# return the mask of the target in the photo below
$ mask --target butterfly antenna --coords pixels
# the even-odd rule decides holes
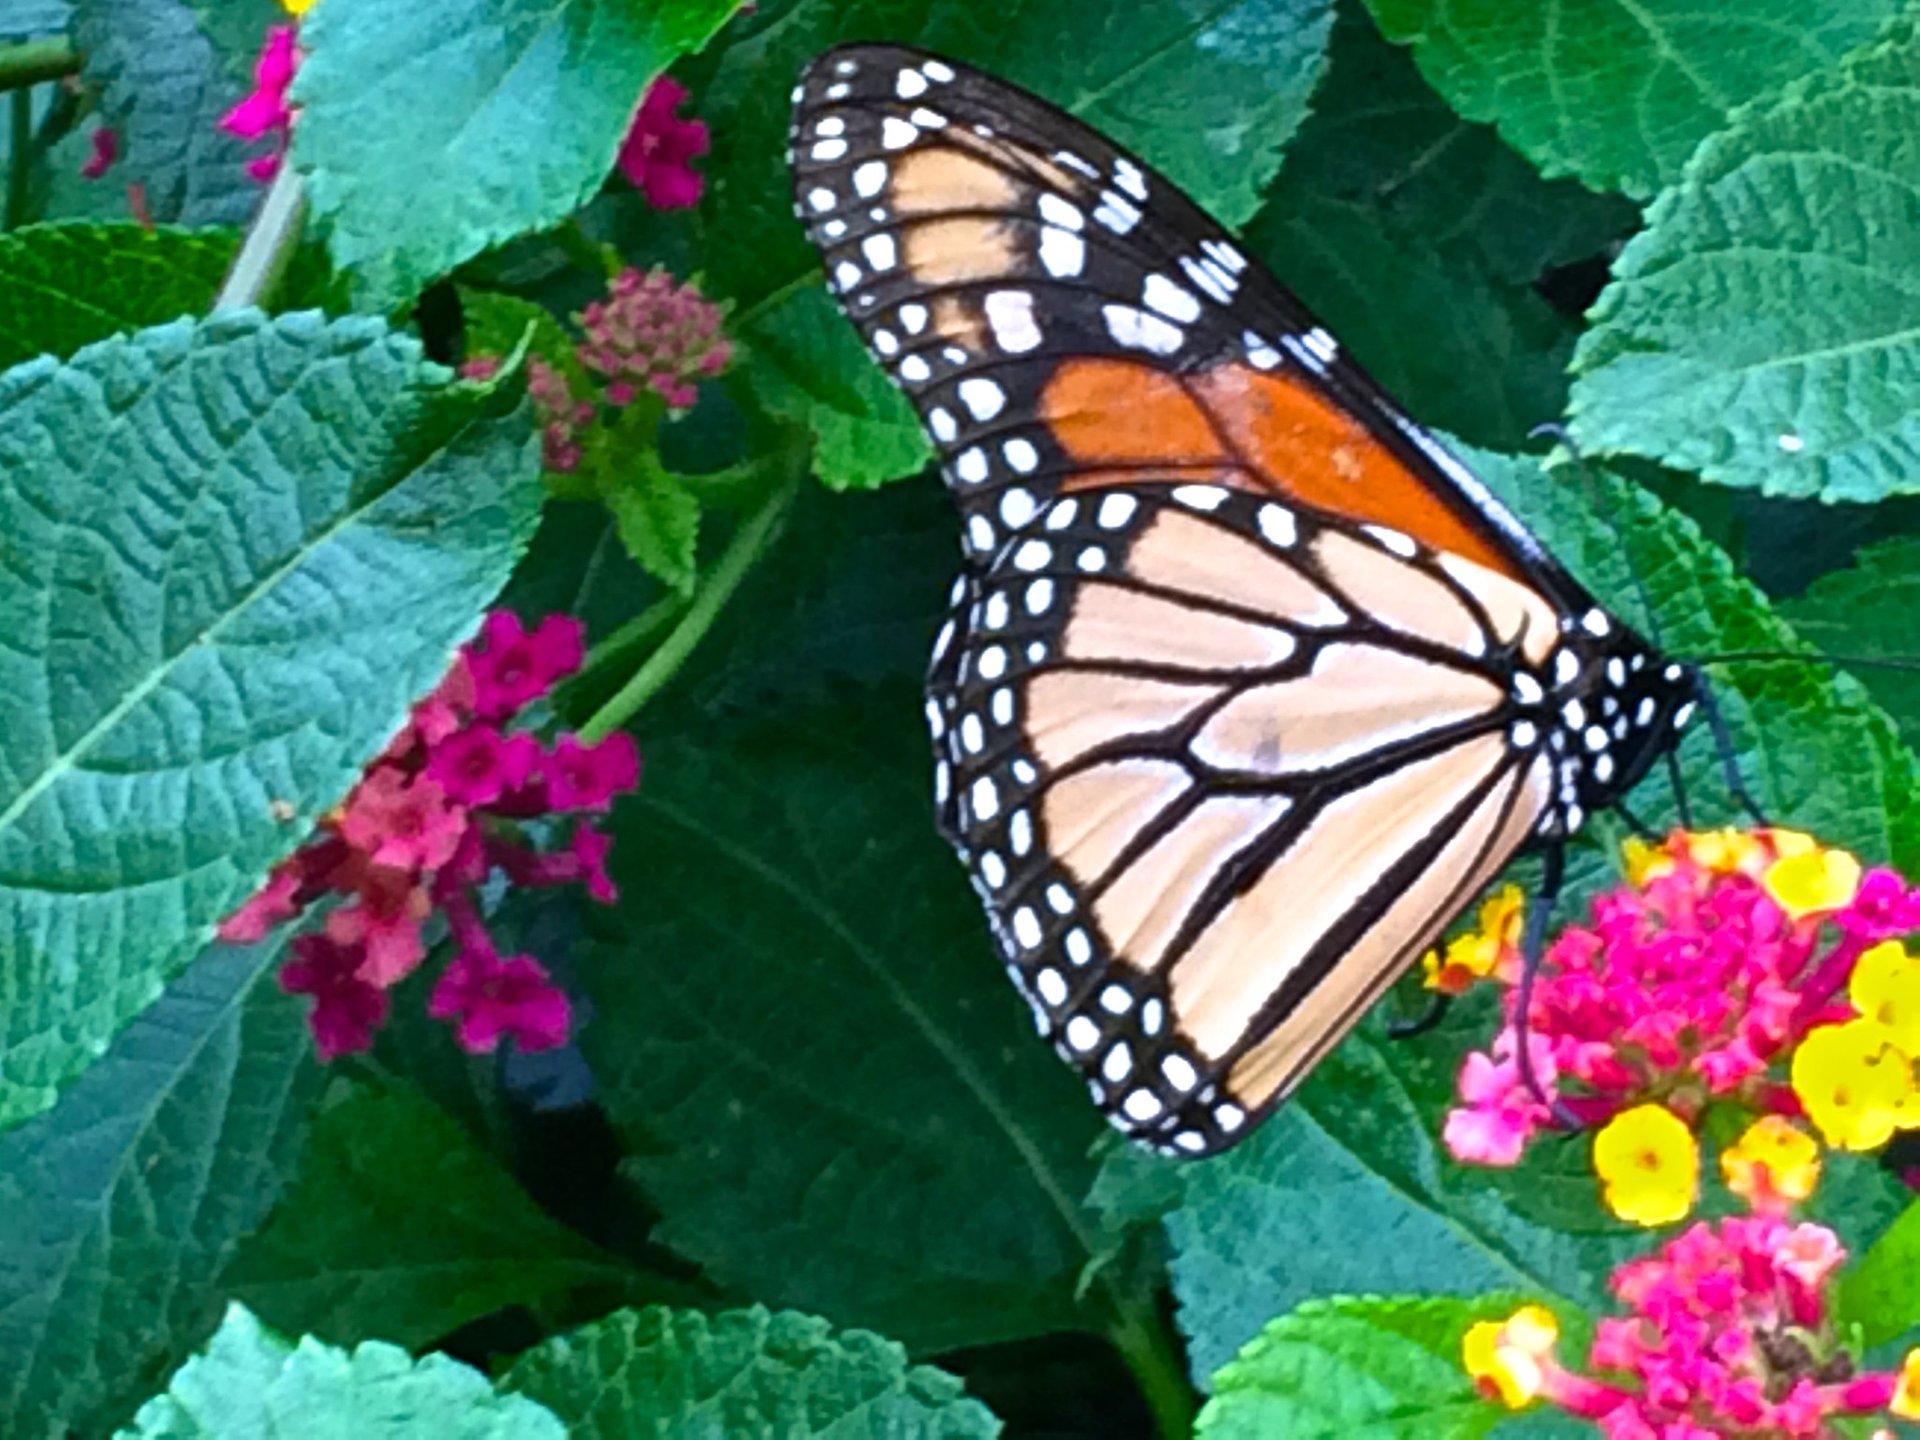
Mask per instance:
[[[1730,730],[1712,687],[1707,681],[1703,672],[1695,672],[1698,676],[1696,691],[1701,710],[1706,719],[1717,750],[1730,794],[1752,818],[1756,825],[1767,826],[1771,823],[1757,800],[1745,784],[1739,765]]]
[[[1522,938],[1522,967],[1516,1003],[1515,1029],[1517,1074],[1530,1095],[1549,1111],[1558,1126],[1573,1132],[1583,1128],[1579,1119],[1557,1098],[1547,1094],[1537,1075],[1529,1042],[1530,1005],[1535,981],[1544,956],[1546,930],[1558,900],[1563,871],[1564,844],[1556,843],[1544,852],[1542,882],[1525,922]]]

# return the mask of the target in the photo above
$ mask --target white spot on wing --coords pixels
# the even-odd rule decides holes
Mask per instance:
[[[1084,267],[1085,243],[1079,234],[1049,226],[1042,229],[1038,250],[1040,262],[1050,276],[1061,279],[1077,277]]]
[[[852,182],[856,195],[862,198],[871,198],[877,195],[885,188],[888,177],[888,167],[885,162],[877,159],[868,161],[856,167],[852,173]]]
[[[1201,305],[1193,294],[1161,274],[1151,272],[1145,279],[1143,287],[1143,301],[1149,307],[1176,321],[1190,323],[1197,320],[1201,313]]]
[[[1130,306],[1106,303],[1101,309],[1110,334],[1117,344],[1127,348],[1144,350],[1158,355],[1169,356],[1178,352],[1184,341],[1184,332],[1165,320]]]
[[[1025,353],[1040,347],[1042,335],[1035,317],[1033,295],[1026,291],[1005,290],[988,293],[983,303],[984,314],[1001,350],[1015,354]]]

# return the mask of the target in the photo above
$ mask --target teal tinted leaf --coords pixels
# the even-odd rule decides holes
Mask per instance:
[[[1920,151],[1911,142],[1920,120],[1920,31],[1902,24],[1886,42],[1740,116],[1732,127],[1703,144],[1676,185],[1649,212],[1647,229],[1623,251],[1575,357],[1572,427],[1585,450],[1640,455],[1721,483],[1777,495],[1863,501],[1920,492],[1920,300],[1911,282],[1920,251]]]
[[[457,384],[377,321],[237,315],[150,330],[85,349],[70,362],[35,361],[0,376],[0,625],[11,641],[0,664],[0,972],[8,977],[0,1018],[0,1127],[34,1115],[209,941],[213,928],[348,788],[418,695],[432,687],[504,578],[533,521],[535,456],[524,413],[504,413],[510,395]]]
[[[216,127],[219,119],[247,89],[225,68],[183,0],[75,0],[73,36],[84,61],[82,76],[102,96],[98,120],[120,131],[120,157],[113,172],[116,184],[140,183],[152,219],[190,225],[240,223],[251,213],[263,189],[245,170],[245,162],[256,150]]]
[[[1213,1395],[1195,1427],[1197,1440],[1257,1440],[1365,1435],[1371,1440],[1478,1440],[1506,1418],[1508,1412],[1478,1396],[1462,1365],[1462,1340],[1470,1324],[1509,1316],[1525,1297],[1493,1294],[1473,1299],[1397,1298],[1345,1298],[1309,1302],[1271,1322],[1213,1377]]]
[[[5,0],[0,5],[0,36],[9,39],[29,39],[66,33],[72,9],[70,0]]]
[[[148,228],[131,224],[55,224],[31,226],[0,237],[0,287],[10,299],[0,318],[0,369],[43,354],[69,356],[81,346],[122,331],[157,324],[208,309],[231,260],[236,242],[231,234]]]
[[[808,286],[777,303],[751,329],[754,362],[747,370],[769,411],[808,425],[816,438],[814,469],[821,481],[834,489],[867,489],[925,469],[933,453],[907,400],[863,350],[858,337],[819,286]]]
[[[0,1138],[0,1432],[15,1437],[99,1433],[125,1418],[217,1325],[225,1300],[218,1277],[239,1244],[258,1227],[294,1165],[321,1077],[299,1009],[272,981],[279,948],[212,949],[175,981],[157,1004],[126,1029],[52,1111]]]
[[[417,1348],[511,1304],[533,1305],[576,1284],[624,1284],[632,1273],[544,1214],[508,1172],[448,1115],[416,1092],[359,1087],[319,1114],[298,1172],[266,1228],[246,1246],[225,1278],[229,1292],[277,1329],[333,1339],[376,1337]]]
[[[543,1345],[517,1361],[502,1384],[539,1402],[567,1423],[574,1440],[618,1440],[642,1434],[661,1440],[703,1440],[707,1437],[777,1440],[801,1436],[835,1440],[990,1440],[1001,1428],[984,1406],[966,1397],[958,1380],[934,1368],[910,1365],[901,1346],[866,1331],[834,1332],[824,1320],[791,1312],[771,1313],[759,1307],[713,1315],[657,1307],[618,1314]]]
[[[1920,1204],[1910,1205],[1876,1243],[1841,1273],[1836,1313],[1839,1324],[1860,1326],[1864,1346],[1870,1347],[1900,1336],[1920,1323]]]
[[[925,1351],[1088,1324],[1074,1297],[1077,1277],[1098,1243],[1080,1203],[1094,1174],[1086,1149],[1101,1127],[1080,1086],[1034,1035],[993,954],[977,905],[933,826],[917,691],[903,684],[827,703],[791,702],[727,724],[710,715],[648,745],[648,784],[617,813],[614,859],[622,896],[613,932],[589,954],[589,980],[602,1012],[581,1035],[609,1110],[634,1152],[628,1166],[664,1217],[655,1238],[702,1264],[714,1279],[774,1303],[802,1306],[844,1324],[869,1325]]]
[[[1088,3],[1015,10],[984,27],[975,8],[952,0],[906,0],[855,20],[843,0],[778,0],[739,20],[707,83],[696,90],[696,108],[726,140],[713,157],[711,194],[701,213],[706,238],[701,252],[713,290],[744,305],[735,328],[756,350],[772,356],[789,412],[804,407],[821,425],[822,476],[836,486],[868,486],[921,469],[927,453],[907,413],[852,338],[816,344],[824,301],[810,297],[797,314],[787,307],[790,291],[817,288],[818,261],[792,217],[784,156],[791,84],[812,56],[849,36],[902,41],[954,56],[1034,89],[1140,151],[1225,223],[1238,225],[1252,215],[1322,71],[1331,10],[1327,0],[1210,0],[1199,6],[1168,0],[1117,7]]]
[[[1463,120],[1420,76],[1407,50],[1386,42],[1359,6],[1337,12],[1328,75],[1314,96],[1312,113],[1285,157],[1285,184],[1369,209],[1385,223],[1443,253],[1471,262],[1495,280],[1524,285],[1548,269],[1594,255],[1636,226],[1637,207],[1617,196],[1595,194],[1572,180],[1547,180],[1490,127]]]
[[[348,1352],[306,1338],[294,1346],[266,1332],[242,1306],[234,1305],[204,1354],[188,1362],[173,1378],[166,1393],[149,1402],[118,1440],[312,1440],[564,1440],[567,1428],[549,1412],[523,1396],[496,1394],[481,1373],[439,1354],[414,1361],[405,1351],[384,1342],[367,1342]]]
[[[1548,175],[1574,174],[1592,188],[1643,197],[1677,178],[1689,154],[1703,138],[1724,126],[1739,106],[1826,65],[1869,38],[1900,9],[1897,0],[1867,0],[1843,6],[1809,6],[1798,0],[1735,0],[1703,8],[1686,0],[1574,0],[1570,3],[1466,7],[1437,0],[1366,0],[1388,38],[1409,45],[1428,80],[1466,119],[1491,123]]]
[[[1420,420],[1479,442],[1520,446],[1532,428],[1560,414],[1566,389],[1564,365],[1572,350],[1573,328],[1529,288],[1492,281],[1473,260],[1386,224],[1369,206],[1323,196],[1293,184],[1289,175],[1276,188],[1270,204],[1247,229],[1245,241],[1296,292],[1364,366]],[[1419,344],[1408,344],[1409,329],[1419,333]]]
[[[1916,616],[1920,616],[1920,539],[1895,539],[1860,551],[1856,566],[1834,572],[1816,581],[1803,595],[1782,603],[1781,608],[1804,638],[1824,654],[1913,660]],[[1861,666],[1853,672],[1897,722],[1910,745],[1920,742],[1920,676],[1909,670]]]
[[[276,0],[186,0],[200,29],[229,73],[250,89],[254,64],[272,27],[295,23],[287,10]]]
[[[1584,1144],[1537,1146],[1514,1171],[1465,1168],[1445,1155],[1437,1139],[1461,1053],[1490,1040],[1494,1021],[1483,1009],[1413,1043],[1388,1040],[1378,1017],[1367,1022],[1320,1066],[1295,1098],[1242,1145],[1215,1161],[1183,1171],[1185,1200],[1166,1221],[1174,1251],[1173,1280],[1197,1382],[1227,1362],[1273,1313],[1318,1296],[1365,1290],[1469,1295],[1493,1289],[1520,1291],[1569,1310],[1596,1309],[1605,1302],[1605,1278],[1616,1263],[1644,1247],[1644,1234],[1613,1222],[1601,1211]]]
[[[293,147],[294,163],[309,175],[311,201],[337,265],[352,274],[357,298],[368,306],[397,306],[461,262],[521,233],[557,223],[593,195],[607,176],[648,83],[679,56],[700,47],[734,10],[739,0],[670,0],[648,5],[610,5],[584,0],[428,0],[397,6],[383,0],[344,0],[313,11],[302,24],[302,44],[310,51],[295,84],[294,100],[303,108]]]

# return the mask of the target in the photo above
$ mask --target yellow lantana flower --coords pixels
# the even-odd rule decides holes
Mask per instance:
[[[1469,1327],[1462,1340],[1463,1364],[1481,1392],[1512,1409],[1521,1409],[1539,1395],[1545,1380],[1544,1362],[1550,1357],[1558,1338],[1558,1324],[1552,1313],[1542,1306],[1527,1304],[1503,1321],[1480,1321]]]
[[[1737,1143],[1721,1154],[1722,1175],[1729,1191],[1754,1205],[1773,1197],[1796,1203],[1806,1201],[1815,1190],[1821,1173],[1820,1150],[1814,1139],[1782,1116],[1767,1114],[1750,1125]]]
[[[1604,1203],[1617,1217],[1649,1228],[1683,1219],[1693,1204],[1699,1180],[1699,1152],[1693,1133],[1680,1118],[1660,1104],[1647,1103],[1616,1114],[1594,1137],[1593,1164],[1602,1183]]]
[[[1650,842],[1635,836],[1628,836],[1622,843],[1622,859],[1628,882],[1636,888],[1643,888],[1651,881],[1672,872],[1677,863],[1664,842]]]
[[[1888,1408],[1895,1417],[1910,1420],[1920,1420],[1920,1347],[1907,1353],[1901,1366],[1894,1395]]]
[[[316,4],[318,0],[281,0],[282,8],[291,15],[298,17],[304,16]]]
[[[1792,919],[1838,910],[1851,902],[1858,891],[1863,872],[1859,861],[1846,851],[1821,847],[1797,832],[1771,831],[1778,859],[1766,871],[1762,881],[1768,893]],[[1790,841],[1806,841],[1805,846],[1791,845]]]
[[[1856,962],[1849,981],[1849,998],[1862,1016],[1885,1026],[1901,1049],[1911,1055],[1920,1053],[1920,959],[1913,956],[1897,941],[1885,941],[1866,950]]]
[[[1727,828],[1718,830],[1692,833],[1688,838],[1688,853],[1696,864],[1710,872],[1728,875],[1756,871],[1767,857],[1766,845],[1762,837],[1769,832],[1751,833]],[[1790,832],[1770,832],[1774,836]]]
[[[1871,1018],[1812,1029],[1796,1049],[1791,1064],[1791,1084],[1805,1111],[1830,1146],[1861,1152],[1883,1146],[1896,1130],[1920,1124],[1920,1101],[1916,1098],[1912,1063],[1886,1026]]]
[[[1517,957],[1524,906],[1524,892],[1516,885],[1508,885],[1493,893],[1480,907],[1476,929],[1457,936],[1445,946],[1444,958],[1439,950],[1429,950],[1422,960],[1425,987],[1451,994],[1464,994],[1476,981],[1500,974],[1509,956]]]

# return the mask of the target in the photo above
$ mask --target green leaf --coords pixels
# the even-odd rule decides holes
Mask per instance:
[[[1276,1319],[1213,1377],[1213,1396],[1198,1420],[1196,1440],[1317,1440],[1364,1436],[1371,1440],[1479,1440],[1508,1415],[1479,1396],[1462,1366],[1462,1338],[1473,1322],[1506,1318],[1525,1297],[1491,1294],[1470,1300],[1417,1297],[1342,1298],[1309,1302]]]
[[[1421,420],[1479,442],[1519,446],[1535,426],[1560,414],[1566,390],[1564,367],[1572,350],[1573,328],[1529,288],[1494,283],[1470,260],[1441,250],[1422,237],[1384,224],[1372,208],[1294,186],[1289,175],[1276,188],[1271,205],[1247,228],[1246,244],[1309,305],[1371,373]],[[1420,335],[1419,344],[1407,343],[1410,327]]]
[[[1862,1255],[1841,1273],[1835,1317],[1842,1326],[1860,1326],[1864,1345],[1870,1347],[1900,1336],[1920,1323],[1920,1204],[1914,1204]]]
[[[734,11],[740,0],[662,0],[644,5],[599,3],[595,0],[425,0],[398,6],[383,0],[330,0],[302,22],[302,45],[309,50],[293,91],[302,114],[293,145],[294,163],[309,176],[312,205],[338,267],[351,273],[359,303],[374,308],[398,306],[454,266],[507,239],[560,221],[600,189],[648,83],[678,57],[699,48]]]
[[[1799,0],[1739,0],[1703,7],[1686,0],[1578,0],[1574,3],[1456,6],[1445,0],[1365,0],[1387,38],[1410,45],[1424,75],[1469,120],[1490,122],[1548,175],[1573,174],[1592,188],[1644,197],[1674,180],[1697,143],[1727,123],[1739,106],[1830,63],[1872,35],[1901,8],[1897,0],[1865,0],[1842,6],[1808,5]]]
[[[581,1035],[609,1110],[634,1153],[628,1167],[664,1216],[655,1238],[699,1262],[722,1284],[892,1334],[916,1349],[935,1350],[1098,1322],[1075,1303],[1076,1278],[1099,1241],[1080,1203],[1094,1172],[1086,1149],[1101,1125],[1078,1084],[1040,1042],[994,957],[977,905],[933,826],[918,694],[904,685],[822,704],[788,703],[727,724],[713,714],[649,745],[647,786],[617,814],[618,922],[588,957],[589,986],[603,1008]]]
[[[1338,10],[1332,38],[1329,73],[1314,97],[1313,112],[1288,150],[1282,175],[1286,184],[1370,209],[1399,232],[1475,265],[1491,278],[1511,284],[1526,284],[1552,268],[1594,255],[1637,225],[1638,209],[1617,196],[1595,194],[1572,180],[1547,180],[1492,129],[1462,119],[1421,78],[1408,51],[1386,42],[1360,6]]]
[[[13,1436],[101,1432],[124,1417],[217,1326],[224,1301],[217,1278],[240,1242],[257,1228],[294,1165],[321,1077],[299,1009],[271,982],[280,948],[212,949],[178,979],[155,1006],[128,1027],[52,1111],[0,1138],[0,1432]]]
[[[207,309],[232,258],[236,242],[230,233],[87,223],[35,225],[0,237],[0,287],[10,298],[0,320],[0,369],[43,354],[67,356],[86,344],[125,330],[158,324]]]
[[[1860,551],[1856,566],[1823,576],[1802,595],[1780,605],[1799,634],[1825,654],[1912,660],[1915,640],[1914,617],[1920,614],[1920,539],[1894,539]],[[1910,670],[1862,667],[1856,668],[1859,679],[1899,725],[1909,744],[1920,743],[1920,675]]]
[[[201,29],[229,74],[250,88],[254,64],[272,27],[294,23],[287,10],[276,0],[185,0]]]
[[[568,1423],[573,1440],[619,1440],[643,1434],[661,1440],[821,1438],[827,1440],[987,1440],[1001,1429],[983,1405],[966,1397],[958,1380],[935,1368],[910,1365],[900,1345],[862,1330],[834,1332],[823,1319],[756,1307],[713,1315],[657,1307],[620,1313],[549,1342],[518,1360],[502,1384],[540,1402]]]
[[[788,296],[760,317],[751,330],[753,363],[746,368],[767,410],[809,426],[816,438],[813,468],[823,483],[835,489],[869,489],[927,468],[934,455],[906,398],[864,352],[858,337],[819,286],[811,285]]]
[[[824,339],[830,308],[817,292],[795,304],[794,293],[818,290],[819,262],[792,218],[784,157],[791,82],[816,53],[850,36],[903,41],[957,57],[1034,89],[1142,153],[1226,224],[1238,225],[1252,215],[1322,71],[1331,14],[1329,0],[1149,0],[1119,8],[1090,1],[1013,9],[989,26],[963,0],[896,0],[878,11],[855,8],[843,0],[778,0],[741,19],[706,84],[696,86],[695,107],[725,141],[713,158],[710,197],[700,212],[706,239],[700,250],[713,290],[742,304],[733,330],[776,367],[770,402],[785,413],[807,413],[820,428],[822,477],[837,487],[875,485],[922,468],[928,455],[908,412],[850,335]]]
[[[1920,151],[1910,141],[1920,121],[1920,30],[1903,23],[1886,42],[1752,110],[1701,146],[1678,183],[1650,209],[1647,229],[1622,252],[1574,358],[1573,428],[1585,451],[1643,455],[1714,481],[1774,495],[1860,501],[1920,492],[1920,424],[1911,376],[1920,359],[1920,298],[1910,282],[1920,251]]]
[[[533,442],[508,393],[455,384],[379,322],[239,314],[152,329],[85,349],[66,365],[41,359],[0,375],[0,627],[10,640],[0,658],[0,919],[0,1129],[38,1113],[209,940],[213,929],[302,837],[304,825],[336,803],[419,694],[432,687],[506,575],[534,520]]]
[[[349,1352],[304,1339],[296,1347],[267,1333],[244,1308],[235,1304],[204,1354],[190,1361],[174,1376],[167,1392],[143,1406],[132,1427],[119,1432],[119,1440],[249,1440],[266,1435],[278,1440],[564,1440],[567,1428],[549,1412],[522,1396],[496,1394],[482,1374],[445,1356],[431,1355],[416,1361],[390,1343],[368,1342]]]
[[[629,556],[648,573],[684,595],[692,592],[697,576],[697,545],[701,516],[700,502],[683,481],[663,468],[654,452],[629,453],[601,470],[601,495],[615,522],[617,533]]]
[[[253,211],[263,187],[246,172],[245,161],[264,147],[250,147],[216,126],[220,117],[240,99],[246,87],[229,74],[183,0],[74,0],[73,38],[84,60],[82,78],[102,96],[97,120],[120,131],[120,154],[109,184],[139,183],[150,217],[161,222],[192,225],[241,223]]]
[[[504,1169],[443,1111],[415,1092],[356,1087],[320,1114],[297,1175],[264,1231],[243,1249],[226,1278],[230,1292],[277,1329],[337,1340],[375,1336],[416,1348],[510,1305],[534,1305],[579,1284],[626,1285],[633,1273],[547,1216]]]
[[[1584,1143],[1536,1146],[1515,1171],[1464,1168],[1446,1156],[1437,1140],[1461,1053],[1490,1039],[1495,1022],[1483,1007],[1416,1041],[1391,1042],[1377,1018],[1368,1021],[1323,1063],[1293,1100],[1242,1145],[1219,1159],[1183,1170],[1185,1198],[1166,1223],[1175,1254],[1173,1278],[1194,1375],[1201,1381],[1230,1358],[1272,1313],[1330,1293],[1378,1290],[1468,1295],[1494,1289],[1522,1291],[1565,1310],[1595,1310],[1605,1302],[1605,1279],[1615,1264],[1646,1246],[1644,1234],[1611,1221],[1600,1209]]]

